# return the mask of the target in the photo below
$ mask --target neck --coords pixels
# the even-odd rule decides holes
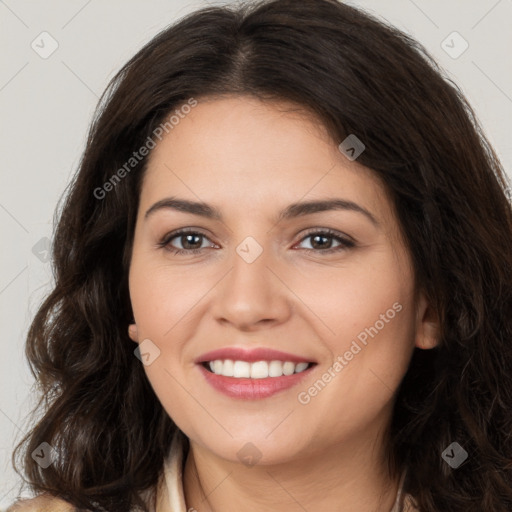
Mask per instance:
[[[392,510],[399,488],[399,477],[391,481],[382,462],[382,450],[375,450],[375,446],[368,442],[368,437],[360,437],[313,453],[279,464],[247,466],[221,458],[191,441],[184,469],[184,491],[187,511],[208,512],[237,512],[241,510],[248,512],[261,512],[275,509],[277,503],[281,512],[296,512],[300,510],[335,510],[369,512],[387,512]]]

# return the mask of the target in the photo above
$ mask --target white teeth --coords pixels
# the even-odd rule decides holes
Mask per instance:
[[[295,364],[292,362],[285,362],[283,365],[283,374],[286,375],[291,375],[294,373],[295,369]]]
[[[282,362],[280,361],[274,360],[276,361],[271,361],[269,365],[269,369],[268,373],[270,377],[279,377],[283,375],[282,366]]]
[[[303,362],[299,363],[295,366],[295,372],[298,373],[302,372],[303,371],[307,368],[309,363]]]
[[[221,371],[223,376],[234,376],[234,362],[231,360],[225,360],[223,363]]]
[[[267,362],[263,361],[258,361],[260,362],[255,362],[251,364],[251,370],[250,375],[252,379],[267,378],[269,375],[269,366]]]
[[[249,362],[243,361],[236,361],[234,362],[233,373],[233,377],[240,378],[249,378],[250,376],[251,366]],[[220,361],[221,365],[223,365],[222,361]],[[222,371],[221,373],[218,374],[222,374]]]
[[[302,372],[309,367],[309,363],[303,362],[298,363],[290,362],[284,362],[276,360],[269,361],[260,361],[251,363],[239,360],[235,361],[229,359],[225,360],[217,360],[209,362],[209,367],[212,372],[216,374],[228,377],[260,379],[270,377],[277,377],[286,376]]]
[[[222,372],[223,368],[223,362],[220,360],[215,360],[213,365],[213,369],[214,373],[218,373]]]

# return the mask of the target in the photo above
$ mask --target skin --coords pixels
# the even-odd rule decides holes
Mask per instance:
[[[285,102],[265,102],[246,96],[203,99],[153,149],[142,186],[129,277],[129,287],[135,322],[128,330],[133,341],[152,340],[161,353],[144,371],[164,408],[190,440],[191,448],[185,463],[184,482],[186,504],[200,512],[268,511],[278,504],[281,511],[341,510],[388,511],[393,507],[399,481],[388,476],[383,458],[384,432],[391,419],[395,393],[406,371],[415,346],[426,350],[437,344],[438,324],[424,295],[415,291],[413,270],[392,204],[382,183],[371,170],[344,157],[315,116]],[[303,356],[318,363],[310,376],[297,386],[260,401],[229,398],[210,387],[193,360],[203,353],[227,346],[269,347]],[[298,403],[298,392],[307,391],[366,328],[372,326],[397,302],[403,309],[379,331],[327,385],[306,404]],[[355,202],[375,216],[377,226],[358,211],[330,210],[276,222],[278,213],[292,202],[336,197]],[[170,209],[157,210],[145,220],[145,212],[156,202],[169,196],[208,203],[221,211],[222,221]],[[157,245],[168,233],[190,226],[206,236],[189,239],[178,236],[169,241],[168,248],[202,248],[202,253],[176,255]],[[235,250],[248,235],[264,250],[256,260],[248,264]],[[356,241],[356,247],[347,248],[334,238],[320,239],[320,249],[311,235],[329,228]],[[240,461],[236,453],[249,441],[262,453],[257,465],[249,466]],[[325,254],[326,249],[336,247],[342,250]]]

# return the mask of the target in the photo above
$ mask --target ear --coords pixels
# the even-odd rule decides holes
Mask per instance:
[[[421,349],[431,349],[437,346],[439,342],[440,330],[440,325],[438,316],[428,301],[423,292],[420,292],[417,307],[416,327],[415,346]]]
[[[128,330],[129,336],[134,342],[138,343],[138,335],[137,328],[136,324],[130,324]]]

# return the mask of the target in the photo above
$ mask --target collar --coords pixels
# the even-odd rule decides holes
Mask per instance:
[[[183,470],[185,461],[187,441],[185,434],[178,428],[176,428],[171,443],[169,453],[164,463],[163,478],[161,479],[157,494],[157,500],[155,512],[187,512],[185,501],[183,485]]]

